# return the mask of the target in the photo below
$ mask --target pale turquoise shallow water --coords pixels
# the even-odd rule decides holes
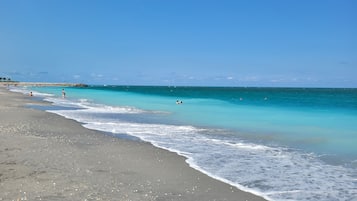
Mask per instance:
[[[67,95],[66,99],[61,98],[61,88],[51,87],[16,89],[27,94],[29,90],[34,91],[35,96],[42,97],[56,105],[68,107],[72,109],[50,111],[83,123],[85,127],[109,132],[134,136],[158,146],[178,153],[187,157],[190,165],[211,176],[241,188],[274,200],[354,200],[357,196],[357,89],[320,89],[274,88],[186,87],[107,86],[92,86],[87,88],[65,88]],[[176,104],[176,100],[184,101],[182,104]]]

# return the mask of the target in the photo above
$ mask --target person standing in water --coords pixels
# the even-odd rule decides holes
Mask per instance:
[[[62,89],[62,98],[65,98],[66,94],[64,89]]]

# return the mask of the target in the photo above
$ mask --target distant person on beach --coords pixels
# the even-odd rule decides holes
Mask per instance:
[[[64,89],[62,89],[62,97],[65,98],[66,94]]]
[[[32,90],[29,95],[29,96],[33,96]]]
[[[176,104],[182,104],[183,102],[178,100],[177,99]]]

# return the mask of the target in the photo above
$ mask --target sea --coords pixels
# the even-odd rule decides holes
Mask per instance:
[[[220,87],[148,86],[90,86],[81,88],[73,87],[65,87],[66,97],[62,98],[62,87],[17,87],[10,90],[27,94],[32,90],[34,97],[53,103],[51,107],[44,108],[47,112],[54,113],[79,122],[86,128],[98,130],[120,138],[146,141],[158,147],[174,152],[187,158],[186,162],[192,167],[212,177],[272,201],[357,201],[357,89],[309,88],[264,88]]]

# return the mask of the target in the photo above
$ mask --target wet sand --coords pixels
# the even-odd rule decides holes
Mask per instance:
[[[63,201],[70,200],[123,200],[144,201],[148,200],[163,201],[208,201],[212,200],[247,201],[263,201],[264,199],[209,177],[194,169],[189,167],[184,158],[174,153],[155,147],[148,143],[132,140],[116,138],[101,132],[90,130],[83,127],[77,122],[64,118],[60,116],[24,106],[26,103],[41,104],[49,104],[36,101],[34,98],[7,91],[4,87],[0,87],[0,200],[49,200],[54,201],[59,200]]]

